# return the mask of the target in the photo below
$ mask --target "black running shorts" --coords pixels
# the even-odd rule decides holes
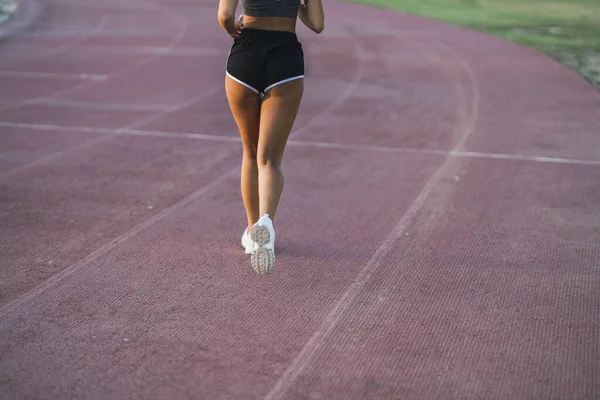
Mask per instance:
[[[305,70],[304,57],[302,46],[295,33],[291,32],[260,30],[256,29],[243,29],[239,37],[234,39],[227,61],[226,72],[229,77],[260,95],[264,94],[270,89],[278,85],[294,80],[303,78]]]

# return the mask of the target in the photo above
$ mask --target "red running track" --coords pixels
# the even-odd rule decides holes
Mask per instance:
[[[6,399],[599,399],[600,227],[600,98],[595,90],[571,71],[533,50],[434,21],[353,4],[327,3],[327,30],[319,36],[299,30],[307,55],[306,96],[285,157],[286,188],[278,217],[278,257],[275,272],[266,278],[255,275],[239,243],[245,220],[238,187],[240,143],[223,91],[224,65],[230,42],[216,23],[216,2],[177,0],[94,1],[88,0],[29,0],[4,30],[0,53],[0,397]]]

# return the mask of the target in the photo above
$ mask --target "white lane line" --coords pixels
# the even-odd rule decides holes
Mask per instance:
[[[173,107],[169,105],[143,104],[132,104],[107,102],[94,102],[78,100],[73,101],[57,99],[39,99],[32,102],[32,104],[39,104],[60,107],[81,109],[88,110],[98,110],[121,111],[147,111],[158,112],[167,111]]]
[[[436,156],[507,160],[535,162],[563,164],[596,165],[600,165],[600,160],[592,160],[558,157],[514,154],[457,150],[430,149],[424,148],[410,148],[375,145],[348,144],[312,141],[300,141],[289,139],[287,145],[294,147],[306,147],[341,150],[362,151],[394,153],[421,155],[431,155]],[[119,133],[123,135],[154,137],[174,139],[197,140],[203,140],[240,143],[241,139],[237,136],[182,132],[173,132],[131,129],[118,129]],[[51,125],[4,122],[0,122],[0,127],[15,128],[49,131],[64,131],[86,133],[111,134],[115,133],[115,129],[104,128]]]
[[[213,95],[219,91],[223,90],[221,84],[213,88],[208,90],[201,95],[173,107],[169,109],[137,120],[125,127],[116,129],[96,128],[86,128],[70,127],[69,130],[82,130],[95,133],[104,133],[104,135],[85,141],[77,145],[63,149],[25,164],[0,173],[0,180],[6,177],[27,169],[48,163],[54,161],[67,154],[84,149],[84,148],[93,146],[117,135],[123,134],[123,131],[132,130],[141,125],[146,124],[163,117],[168,114],[191,106],[202,99]],[[49,125],[40,125],[40,127],[44,127],[48,130]],[[29,124],[24,124],[26,128]]]
[[[596,160],[589,160],[553,157],[522,155],[501,154],[495,153],[467,152],[469,151],[451,151],[447,154],[451,156],[496,159],[526,161],[549,163],[568,164],[595,165],[600,165],[600,161]]]
[[[164,47],[152,47],[148,46],[146,47],[137,47],[133,48],[134,52],[155,54],[178,55],[203,55],[226,56],[226,50],[225,52],[221,49],[215,49],[205,48],[207,49],[186,47],[176,48],[171,49]]]
[[[197,133],[179,133],[175,132],[173,133],[158,131],[134,130],[127,130],[123,132],[126,135],[138,136],[153,137],[168,138],[173,139],[178,138],[183,139],[204,140],[225,142],[232,143],[241,143],[241,139],[239,136],[219,135],[212,135]]]
[[[119,128],[115,129],[94,127],[76,126],[67,126],[47,124],[34,124],[28,123],[6,122],[0,122],[0,127],[11,128],[15,128],[35,130],[48,131],[60,131],[79,132],[92,133],[109,134],[114,133],[119,130]]]
[[[240,136],[218,135],[213,135],[197,133],[186,133],[170,132],[147,130],[141,130],[130,128],[118,128],[116,129],[108,128],[77,126],[66,126],[46,124],[12,123],[14,122],[0,122],[0,127],[26,129],[44,131],[54,131],[85,133],[111,135],[117,134],[124,135],[167,138],[172,139],[205,140],[231,142],[241,142]],[[155,116],[150,117],[155,119]],[[143,121],[146,123],[150,121]]]
[[[108,75],[92,74],[83,73],[77,74],[58,73],[42,72],[13,71],[0,71],[0,77],[22,78],[33,79],[31,78],[40,79],[51,79],[74,80],[102,81],[106,81]]]
[[[78,47],[74,56],[92,56],[115,55],[132,55],[141,54],[162,55],[185,56],[221,56],[226,57],[228,50],[213,48],[185,47],[170,48],[165,46],[109,46],[87,45],[84,47]],[[31,49],[31,51],[35,51],[44,47],[39,45],[11,43],[11,48],[22,50]],[[17,60],[22,53],[4,53],[9,56]]]
[[[121,2],[123,1],[115,2],[101,2],[89,3],[78,1],[52,0],[52,6],[59,6],[63,8],[82,8],[86,11],[106,11],[115,12],[115,10],[122,12],[128,11],[132,12],[149,11],[156,11],[157,7],[148,2]]]
[[[454,158],[447,157],[443,163],[430,178],[406,212],[387,236],[364,267],[314,333],[265,397],[265,400],[269,400],[281,398],[310,364],[319,349],[324,343],[326,339],[337,326],[340,321],[378,267],[388,254],[408,224],[427,201],[430,194],[442,178],[453,166]],[[464,130],[452,151],[459,151],[473,132],[479,113],[480,91],[477,79],[469,64],[461,56],[456,56],[472,81],[474,92],[470,118],[465,125]],[[426,46],[416,43],[428,52],[433,53]]]
[[[85,28],[49,28],[47,29],[42,29],[25,33],[22,36],[34,38],[62,37],[71,37],[75,36],[88,35],[88,37],[99,36],[103,36],[107,37],[118,36],[125,38],[132,37],[152,37],[158,39],[163,39],[166,32],[157,30],[130,29],[108,28],[103,28],[95,29],[89,35]]]
[[[569,158],[527,155],[512,154],[470,151],[460,150],[449,150],[417,148],[407,148],[386,146],[360,145],[343,144],[322,142],[302,141],[288,141],[288,145],[303,147],[332,148],[332,149],[383,152],[396,153],[402,153],[420,155],[431,155],[470,158],[490,159],[523,161],[564,164],[600,165],[600,160],[590,160]]]

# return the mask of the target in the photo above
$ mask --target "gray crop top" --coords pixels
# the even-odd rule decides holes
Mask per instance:
[[[243,9],[245,15],[256,17],[284,17],[293,18],[297,16],[300,5],[300,0],[242,0]]]

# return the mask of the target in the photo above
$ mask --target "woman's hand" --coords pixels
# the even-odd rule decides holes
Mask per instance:
[[[242,13],[235,22],[227,24],[227,30],[226,28],[228,35],[232,38],[237,38],[241,34],[244,25],[243,20],[244,17]]]
[[[243,28],[243,13],[236,22],[235,18],[235,11],[239,0],[220,0],[219,2],[218,15],[217,15],[219,23],[229,36],[233,38],[239,37],[239,35]]]
[[[234,24],[235,28],[239,35],[243,29],[244,25],[244,16],[245,15],[241,14]]]
[[[322,2],[322,0],[304,0],[304,3],[299,6],[298,13],[298,17],[304,24],[306,26],[313,31],[318,34],[322,32],[324,28],[324,12]]]

